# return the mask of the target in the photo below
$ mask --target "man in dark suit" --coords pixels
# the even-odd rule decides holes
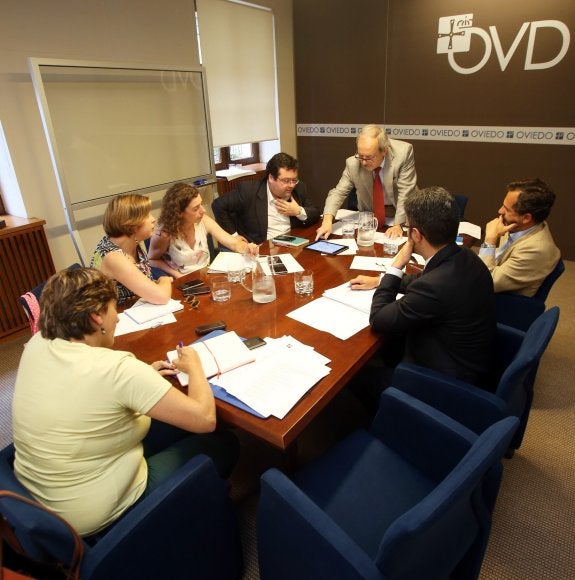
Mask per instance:
[[[219,225],[231,234],[237,233],[253,243],[260,243],[298,227],[305,227],[316,223],[319,218],[319,209],[313,206],[306,192],[305,186],[298,178],[298,161],[287,153],[278,153],[269,160],[266,167],[266,178],[259,181],[245,181],[239,182],[236,189],[215,199],[212,205],[214,216]]]
[[[442,372],[478,386],[489,387],[496,334],[493,281],[487,268],[473,251],[455,244],[459,221],[459,211],[456,201],[448,191],[439,187],[430,187],[407,195],[405,205],[408,228],[408,239],[381,280],[372,300],[370,322],[373,329],[385,336],[384,351],[396,341],[405,342],[402,359]],[[403,280],[403,270],[414,252],[419,254],[427,261],[423,273],[410,279]],[[405,293],[403,297],[396,299],[399,292]]]

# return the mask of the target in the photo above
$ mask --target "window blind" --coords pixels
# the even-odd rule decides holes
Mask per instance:
[[[201,59],[206,71],[213,143],[216,147],[278,139],[274,22],[273,14],[268,8],[261,8],[254,5],[223,0],[196,0]]]

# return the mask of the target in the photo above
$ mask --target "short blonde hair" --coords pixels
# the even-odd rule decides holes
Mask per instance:
[[[108,236],[113,237],[128,236],[132,235],[137,228],[144,223],[151,210],[151,202],[149,198],[138,194],[127,194],[115,197],[108,205],[105,211],[103,223],[104,230]]]
[[[65,269],[53,275],[47,282],[43,289],[40,300],[40,310],[39,325],[42,336],[48,339],[60,338],[65,340],[80,339],[95,332],[95,328],[90,315],[106,311],[110,302],[117,299],[116,283],[100,271],[92,268]]]

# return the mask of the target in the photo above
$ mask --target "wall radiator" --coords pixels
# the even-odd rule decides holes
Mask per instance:
[[[29,324],[19,301],[19,296],[46,280],[55,272],[54,266],[43,227],[44,220],[17,218],[9,216],[1,216],[7,222],[7,227],[0,230],[0,338],[27,328]]]

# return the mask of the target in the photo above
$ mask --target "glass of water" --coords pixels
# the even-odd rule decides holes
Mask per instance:
[[[313,274],[313,270],[302,270],[294,273],[294,290],[297,295],[312,295],[314,287]]]
[[[214,302],[224,302],[230,300],[231,296],[231,284],[228,280],[227,276],[220,275],[218,276],[214,276],[211,280],[211,292],[212,298]]]

